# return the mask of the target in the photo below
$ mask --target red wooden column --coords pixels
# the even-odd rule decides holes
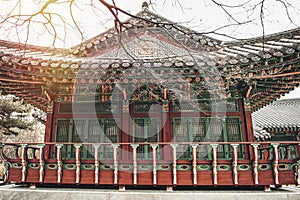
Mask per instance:
[[[52,130],[54,125],[53,120],[53,116],[54,106],[53,102],[49,102],[47,106],[47,111],[46,109],[47,114],[46,117],[46,126],[45,133],[44,142],[54,142],[51,140],[52,136]],[[50,158],[50,145],[46,145],[44,155],[45,160]]]
[[[250,100],[245,98],[244,101],[244,113],[246,126],[247,140],[247,141],[251,142],[255,142],[254,141],[253,125],[251,111],[251,107]],[[250,159],[253,159],[253,155],[251,150],[250,152],[249,146],[245,146],[245,157],[247,160],[248,155],[247,153],[249,149],[249,153]],[[246,141],[245,139],[244,141]]]

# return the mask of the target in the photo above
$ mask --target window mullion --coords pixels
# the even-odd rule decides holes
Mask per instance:
[[[73,137],[72,133],[73,135],[74,124],[74,120],[72,119],[70,119],[69,127],[68,136],[68,142],[73,142],[72,137]],[[72,145],[67,145],[67,157],[70,158],[71,158],[72,150],[72,146],[74,145],[70,144]]]
[[[99,119],[100,129],[100,143],[104,143],[104,119]],[[100,148],[100,159],[103,159],[104,157],[104,145],[101,145]]]
[[[148,120],[149,120],[151,119],[147,119],[147,118],[143,120],[144,125],[143,129],[144,127],[144,138],[143,142],[147,142],[145,140],[146,137],[148,142],[148,131],[149,127]],[[144,150],[144,158],[147,159],[148,159],[148,145],[143,145],[143,147],[142,147]]]
[[[190,118],[188,118],[188,128],[187,126],[188,130],[187,131],[189,139],[189,142],[193,142],[193,138],[192,125],[192,121],[191,123],[192,119]],[[190,145],[188,145],[189,158],[187,159],[191,159],[192,157],[192,149]]]
[[[223,141],[226,142],[228,141],[227,133],[226,118],[225,118],[223,119],[222,120],[222,125],[223,137]],[[224,145],[224,151],[226,160],[227,159],[229,158],[229,149],[228,145]]]
[[[89,129],[88,131],[89,120],[87,118],[85,121],[84,134],[83,132],[84,137],[84,141],[82,142],[87,142],[88,140],[88,133]],[[88,156],[87,157],[88,153],[88,145],[84,145],[80,148],[82,148],[83,154],[83,158],[87,158]]]

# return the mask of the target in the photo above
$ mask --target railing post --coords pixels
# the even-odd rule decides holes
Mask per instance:
[[[74,144],[74,145],[76,152],[75,156],[76,160],[76,179],[75,183],[78,184],[80,183],[80,165],[81,167],[80,158],[80,147],[83,145],[79,144]]]
[[[300,155],[298,155],[298,160],[296,164],[295,171],[295,176],[296,182],[299,186],[300,184]],[[298,144],[298,147],[300,147],[300,144]]]
[[[4,143],[3,145],[0,141],[0,184],[3,184],[7,182],[8,178],[8,168],[9,162],[8,164],[6,160],[3,156],[3,151]]]
[[[137,183],[137,147],[140,145],[138,144],[131,144],[131,146],[133,149],[133,184],[136,185]]]
[[[45,144],[40,144],[38,145],[39,149],[39,163],[40,167],[39,172],[39,182],[42,183],[44,178],[44,156],[43,156]]]
[[[55,146],[57,149],[56,153],[57,163],[57,183],[60,184],[61,184],[62,176],[62,168],[61,153],[61,149],[63,146],[63,144],[55,144]]]
[[[233,148],[233,164],[232,162],[233,168],[233,173],[234,181],[234,185],[238,185],[238,169],[237,171],[238,161],[237,163],[238,159],[238,155],[237,148],[239,145],[240,144],[231,144],[231,145]]]
[[[198,144],[192,144],[190,145],[192,148],[192,158],[193,164],[192,162],[193,178],[193,183],[195,187],[197,184],[197,150]]]
[[[25,182],[26,178],[26,171],[27,167],[26,156],[25,157],[26,153],[26,147],[29,145],[25,144],[21,144],[21,159],[22,171],[22,175],[21,182]]]
[[[217,175],[217,150],[218,144],[210,144],[210,145],[212,148],[212,154],[213,154],[212,159],[212,163],[213,179],[213,184],[216,185],[218,184]]]
[[[94,150],[94,155],[95,171],[94,170],[95,177],[94,182],[95,184],[99,184],[99,168],[98,153],[98,149],[100,145],[98,144],[93,144]]]
[[[118,153],[117,155],[118,151],[119,144],[112,144],[113,149],[114,165],[114,184],[117,185],[118,183]]]
[[[274,152],[273,163],[274,177],[275,181],[275,185],[279,185],[279,179],[278,164],[279,155],[278,148],[279,144],[270,144],[273,146]]]
[[[158,146],[158,144],[150,144],[150,145],[152,148],[152,155],[153,159],[152,157],[153,165],[153,185],[156,185],[157,183],[157,164],[156,160],[157,154],[156,150]]]
[[[173,151],[173,185],[177,185],[177,160],[176,149],[178,145],[179,144],[171,144],[170,146],[172,147]]]
[[[300,161],[299,159],[296,163],[295,170],[295,180],[298,186],[299,184],[300,186]]]
[[[258,185],[258,148],[259,144],[251,144],[251,145],[253,148],[254,154],[253,167],[254,181],[255,185]]]

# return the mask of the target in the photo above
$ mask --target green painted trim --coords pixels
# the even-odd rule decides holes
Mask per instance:
[[[251,164],[238,164],[237,166],[237,170],[242,171],[246,171],[254,169],[253,168]]]
[[[45,169],[55,170],[59,169],[58,168],[57,164],[53,163],[50,163],[45,165]],[[54,167],[51,167],[52,166]]]
[[[192,170],[192,166],[188,164],[179,164],[181,165],[177,165],[176,168],[177,170],[181,171],[185,171]]]
[[[81,164],[81,170],[95,170],[95,165],[93,164]]]
[[[114,170],[114,166],[111,164],[100,164],[100,168],[99,166],[100,170]]]
[[[152,166],[153,165],[145,164],[140,164],[142,165],[138,165],[137,168],[138,170],[143,171],[151,171],[153,169]]]
[[[15,168],[19,169],[23,167],[22,166],[21,163],[11,163],[11,168]]]
[[[27,168],[34,169],[39,169],[40,167],[39,163],[27,163]]]
[[[278,169],[279,171],[294,170],[294,168],[293,164],[289,164],[291,163],[287,164],[278,164]]]
[[[171,170],[171,164],[159,164],[161,165],[157,165],[157,170],[167,171]]]
[[[63,164],[63,169],[70,170],[75,170],[76,168],[76,164]]]
[[[132,171],[133,167],[131,164],[121,164],[123,165],[119,165],[118,169],[120,170],[127,171]]]
[[[272,165],[270,164],[258,164],[258,171],[272,170]]]
[[[219,171],[223,171],[232,170],[232,166],[231,165],[219,164],[217,166],[217,170]]]
[[[197,169],[196,167],[197,171],[201,171],[210,170],[212,169],[212,165],[197,165]]]

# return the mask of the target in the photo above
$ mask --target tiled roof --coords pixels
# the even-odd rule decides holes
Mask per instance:
[[[254,125],[253,126],[254,137],[256,141],[263,141],[269,139],[267,138],[271,138],[271,134],[262,128]]]
[[[0,40],[0,87],[32,102],[42,105],[44,111],[46,105],[51,99],[51,90],[53,97],[60,92],[70,93],[77,77],[81,77],[83,83],[96,82],[116,82],[119,74],[127,69],[136,69],[141,66],[151,69],[158,69],[164,67],[176,68],[181,73],[196,79],[218,80],[222,78],[224,87],[226,91],[226,97],[231,98],[241,93],[250,100],[252,112],[266,105],[300,85],[300,28],[267,36],[226,43],[206,36],[172,22],[145,9],[121,25],[121,31],[115,27],[81,44],[69,49],[57,49],[19,44]],[[165,54],[151,55],[147,57],[135,57],[133,53],[124,48],[124,44],[128,44],[130,50],[134,52],[137,46],[147,49],[140,43],[149,41],[147,37],[151,37],[155,45],[158,41],[160,47],[168,46],[172,53],[163,52]],[[116,51],[121,45],[123,49],[123,54],[127,53],[127,57],[121,57],[120,51]],[[214,72],[210,66],[216,66],[218,72]],[[114,56],[108,56],[114,51],[118,54]],[[140,39],[136,43],[134,38]],[[137,54],[148,54],[138,52]],[[122,42],[119,41],[122,35]]]
[[[300,126],[300,98],[295,98],[297,99],[293,99],[279,100],[257,111],[252,114],[253,120],[253,124],[262,128],[264,128],[268,130],[276,129],[287,130],[285,129],[294,130],[299,130]]]

